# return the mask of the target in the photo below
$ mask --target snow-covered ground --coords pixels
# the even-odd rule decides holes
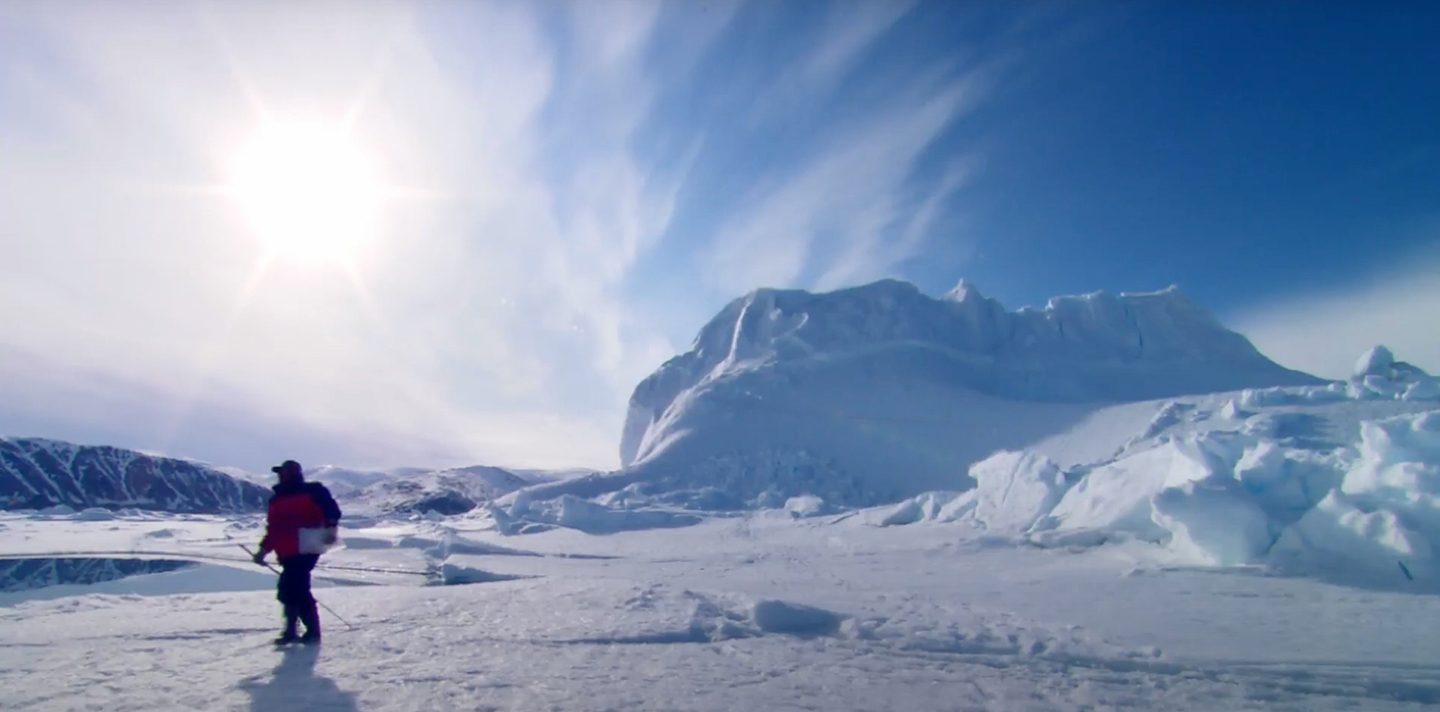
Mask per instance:
[[[1408,709],[1440,702],[1440,598],[1341,586],[1249,570],[1167,567],[1159,549],[1141,542],[1072,550],[1014,546],[959,522],[880,528],[855,515],[798,518],[782,510],[708,519],[695,527],[595,536],[567,529],[503,538],[480,519],[383,523],[347,530],[347,547],[326,556],[327,576],[364,586],[331,584],[317,595],[355,628],[326,615],[326,643],[317,651],[276,652],[267,645],[278,624],[269,573],[248,563],[231,537],[250,544],[255,521],[155,516],[110,521],[14,514],[0,518],[5,554],[132,550],[200,556],[207,566],[101,584],[89,589],[7,595],[0,610],[0,699],[5,709],[433,710],[438,709]],[[448,567],[453,580],[485,571],[509,580],[441,587],[424,576],[350,569],[420,572]]]

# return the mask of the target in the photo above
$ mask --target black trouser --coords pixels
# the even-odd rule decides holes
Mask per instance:
[[[282,569],[277,586],[277,599],[282,603],[286,619],[286,631],[294,633],[297,620],[304,622],[307,631],[319,635],[319,624],[315,600],[311,592],[311,573],[318,561],[319,555],[303,554],[280,559]]]

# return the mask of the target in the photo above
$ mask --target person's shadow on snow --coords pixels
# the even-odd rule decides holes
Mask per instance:
[[[284,651],[269,680],[251,679],[242,681],[238,687],[251,696],[251,712],[287,712],[291,710],[300,710],[320,712],[359,712],[354,693],[341,691],[332,679],[316,675],[314,669],[319,653],[316,648],[297,648]]]

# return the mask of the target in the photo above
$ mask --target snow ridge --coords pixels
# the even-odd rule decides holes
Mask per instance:
[[[1126,401],[1263,386],[1316,384],[1320,380],[1279,366],[1259,353],[1245,337],[1229,330],[1172,286],[1161,292],[1112,295],[1105,292],[1051,298],[1044,309],[1024,308],[1012,313],[964,281],[942,299],[931,299],[909,283],[890,280],[821,295],[795,290],[759,289],[733,302],[701,330],[689,352],[670,360],[635,389],[621,447],[622,463],[640,460],[647,431],[686,391],[741,371],[791,362],[894,348],[918,348],[941,352],[957,362],[954,375],[978,391],[999,396],[1042,401]]]
[[[473,466],[421,473],[413,473],[382,479],[361,489],[348,491],[340,495],[347,505],[390,514],[425,514],[432,512],[442,515],[454,515],[469,512],[481,504],[531,484],[533,480],[502,468],[486,466]]]
[[[1019,449],[1065,428],[1101,404],[1262,387],[1314,385],[1323,381],[1276,364],[1173,288],[1151,293],[1113,295],[1102,292],[1051,299],[1044,308],[1009,311],[964,281],[942,299],[933,299],[906,282],[889,280],[826,294],[762,288],[734,301],[700,331],[690,351],[668,361],[634,389],[621,440],[622,463],[635,477],[667,487],[708,486],[693,473],[740,484],[729,494],[750,500],[764,493],[763,470],[795,471],[774,485],[779,497],[806,493],[798,488],[817,466],[845,491],[811,492],[848,505],[889,501],[937,486],[965,489],[965,466],[998,449]]]

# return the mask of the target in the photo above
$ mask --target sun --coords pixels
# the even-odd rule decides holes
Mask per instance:
[[[230,165],[229,192],[239,201],[250,224],[264,245],[267,257],[314,262],[346,263],[352,261],[377,230],[381,192],[372,156],[338,127],[316,122],[297,121],[262,125],[234,154]]]

